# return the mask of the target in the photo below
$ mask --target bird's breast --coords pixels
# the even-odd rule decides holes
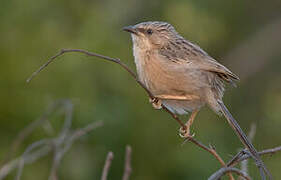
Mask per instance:
[[[160,94],[170,94],[174,89],[181,88],[182,84],[181,85],[179,77],[180,78],[184,78],[179,76],[180,72],[177,72],[177,70],[172,70],[166,62],[160,59],[159,58],[153,51],[148,51],[135,48],[134,49],[134,54],[136,67],[138,76],[141,82],[145,84],[148,89],[155,95]]]

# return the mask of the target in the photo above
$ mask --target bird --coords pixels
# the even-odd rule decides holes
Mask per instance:
[[[133,49],[134,61],[136,66],[137,76],[140,82],[153,94],[154,98],[150,100],[154,108],[159,109],[164,106],[173,113],[183,115],[191,113],[189,119],[185,124],[185,128],[181,127],[180,132],[181,137],[188,138],[195,136],[190,133],[190,128],[193,123],[196,116],[201,108],[206,105],[210,107],[216,114],[224,115],[230,125],[234,130],[240,140],[253,156],[259,168],[263,170],[269,177],[271,176],[260,157],[257,151],[254,147],[224,104],[222,99],[225,91],[225,85],[230,84],[236,86],[239,77],[232,72],[213,58],[196,44],[189,41],[179,34],[172,25],[166,22],[158,21],[141,22],[135,25],[125,26],[122,30],[130,32],[133,44]]]

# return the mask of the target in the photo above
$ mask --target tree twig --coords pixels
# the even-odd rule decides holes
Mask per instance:
[[[109,152],[107,155],[107,156],[103,170],[101,180],[107,180],[107,178],[111,164],[114,157],[113,152]]]
[[[250,158],[252,157],[247,153],[244,152],[248,150],[243,150],[239,152],[227,163],[227,164],[228,167],[232,167],[239,163],[240,162]],[[273,148],[260,151],[260,152],[257,153],[260,155],[264,155],[271,154],[271,155],[277,152],[281,151],[281,146],[280,146]]]
[[[113,62],[117,64],[118,64],[130,74],[135,80],[146,92],[151,99],[155,99],[155,98],[152,93],[148,90],[144,84],[139,81],[135,73],[124,63],[119,59],[106,56],[95,53],[80,49],[62,49],[59,53],[53,56],[36,71],[32,73],[32,74],[27,80],[28,83],[40,72],[44,69],[57,58],[60,56],[61,56],[66,53],[75,52],[81,53],[86,55],[89,56],[97,57],[103,59],[107,61]],[[183,130],[186,130],[186,127],[182,121],[164,105],[161,105],[164,111],[165,110],[167,112],[179,123]]]
[[[40,118],[34,121],[28,125],[22,130],[19,133],[15,139],[12,143],[10,150],[5,157],[6,157],[1,163],[1,165],[8,161],[15,152],[16,150],[20,145],[35,129],[40,126],[46,122],[48,122],[48,118],[57,108],[63,104],[67,103],[68,100],[57,100],[49,105],[47,108],[47,109]]]
[[[18,168],[18,172],[16,178],[18,180],[20,180],[24,165],[32,163],[45,156],[54,150],[54,156],[53,163],[49,179],[53,180],[58,178],[56,173],[62,159],[64,155],[70,148],[74,142],[82,136],[86,134],[94,129],[103,125],[102,121],[97,121],[90,124],[83,128],[71,132],[72,110],[72,103],[66,99],[61,101],[56,101],[56,108],[59,108],[58,104],[63,107],[66,114],[64,125],[62,129],[60,134],[56,137],[47,139],[40,140],[28,146],[23,154],[19,157],[3,165],[0,170],[0,180],[4,179],[12,170]],[[31,124],[33,128],[33,123],[31,123]]]
[[[127,145],[126,147],[125,162],[124,171],[122,180],[129,180],[129,178],[131,174],[132,170],[131,165],[131,155],[132,151],[131,146]]]

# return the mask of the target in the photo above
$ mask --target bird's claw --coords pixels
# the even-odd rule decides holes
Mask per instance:
[[[149,98],[149,101],[152,105],[154,109],[161,109],[162,108],[162,104],[161,100],[160,100],[157,98]]]
[[[190,133],[189,127],[186,126],[184,130],[182,126],[179,130],[179,136],[182,138],[193,138],[195,135],[195,133],[191,134]]]

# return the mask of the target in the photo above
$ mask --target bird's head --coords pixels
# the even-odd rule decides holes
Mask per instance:
[[[141,23],[131,26],[124,27],[123,30],[131,33],[134,46],[144,49],[148,50],[151,49],[160,48],[164,46],[174,39],[177,38],[178,34],[174,28],[173,26],[168,23],[164,22],[155,21],[153,22],[145,22]]]

